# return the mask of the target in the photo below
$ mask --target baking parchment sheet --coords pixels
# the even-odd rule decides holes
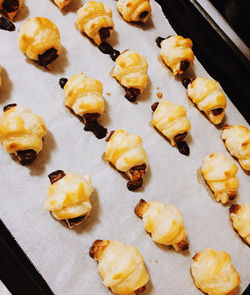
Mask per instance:
[[[29,107],[33,112],[42,116],[47,124],[48,133],[45,137],[43,149],[34,164],[24,167],[12,160],[8,153],[0,149],[1,192],[0,215],[4,222],[46,280],[54,292],[59,295],[100,294],[110,294],[109,290],[104,286],[97,270],[97,264],[88,255],[89,249],[95,239],[116,239],[124,243],[136,246],[143,256],[150,276],[145,295],[185,294],[201,294],[193,282],[189,271],[193,255],[207,246],[229,253],[242,281],[238,293],[241,294],[250,281],[250,250],[233,229],[229,215],[228,207],[215,202],[213,195],[203,180],[200,169],[204,156],[214,152],[222,152],[231,158],[221,139],[221,129],[217,128],[198,111],[187,97],[186,90],[182,85],[163,64],[159,57],[159,50],[154,41],[157,36],[167,36],[175,33],[164,16],[159,5],[152,0],[152,16],[146,25],[140,26],[126,23],[116,10],[116,0],[102,0],[112,8],[115,27],[109,42],[118,50],[133,49],[145,56],[149,65],[148,73],[149,79],[148,86],[136,103],[131,103],[124,98],[124,90],[109,74],[114,64],[110,57],[101,53],[92,43],[75,28],[76,12],[82,1],[75,0],[62,12],[50,1],[39,1],[26,0],[24,6],[17,17],[15,32],[0,31],[0,63],[3,67],[3,85],[0,91],[0,99],[1,107],[10,103],[15,103]],[[58,83],[59,78],[71,76],[82,71],[90,77],[98,79],[104,84],[105,110],[100,121],[109,131],[121,128],[141,136],[148,156],[149,170],[146,174],[143,188],[137,192],[129,192],[126,187],[126,180],[103,160],[105,141],[96,139],[92,132],[84,132],[82,123],[63,105],[64,95]],[[48,173],[58,169],[84,174],[90,173],[95,191],[91,197],[93,207],[90,217],[79,226],[70,230],[64,224],[53,219],[44,208],[46,197],[46,190],[49,185]],[[144,230],[142,221],[136,217],[133,210],[141,198],[148,201],[155,200],[174,205],[182,212],[190,243],[189,251],[181,253],[156,244]],[[17,32],[27,17],[44,16],[55,22],[61,32],[62,54],[52,65],[51,71],[46,70],[30,61],[17,49]],[[152,115],[150,107],[153,102],[158,101],[157,92],[163,92],[163,98],[185,106],[192,126],[190,134],[187,139],[191,152],[189,157],[182,155],[157,133],[150,123]],[[237,203],[249,202],[250,189],[249,177],[235,160],[238,169],[239,185]],[[226,124],[248,124],[227,97]],[[209,76],[196,59],[192,68],[189,72],[190,76]]]

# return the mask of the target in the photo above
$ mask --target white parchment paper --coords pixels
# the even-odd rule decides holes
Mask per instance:
[[[3,67],[3,85],[0,91],[0,99],[1,109],[5,104],[15,103],[29,107],[33,112],[41,115],[47,124],[48,132],[45,138],[44,147],[33,165],[24,167],[16,162],[1,148],[0,152],[1,194],[0,215],[7,226],[56,294],[62,295],[97,294],[110,294],[109,290],[105,288],[97,271],[97,265],[88,255],[89,248],[95,239],[116,239],[124,243],[136,246],[143,256],[151,279],[144,294],[160,295],[171,294],[201,294],[193,282],[189,271],[193,255],[207,246],[229,253],[242,281],[238,293],[241,294],[250,281],[250,249],[239,237],[232,227],[228,207],[215,202],[213,195],[205,183],[200,172],[201,163],[205,155],[215,152],[223,152],[230,158],[221,139],[221,129],[217,128],[202,115],[187,98],[185,89],[182,85],[163,64],[159,57],[159,50],[154,41],[157,36],[167,36],[175,33],[162,13],[160,6],[152,1],[152,17],[147,24],[142,27],[125,23],[116,10],[116,0],[102,0],[112,8],[115,28],[109,43],[121,51],[129,48],[137,51],[145,56],[149,65],[149,84],[137,103],[133,104],[124,98],[124,91],[116,81],[109,76],[113,63],[109,56],[104,55],[85,37],[75,27],[76,12],[82,1],[75,0],[62,12],[50,1],[39,1],[26,0],[23,8],[17,17],[15,32],[0,31],[0,63]],[[92,132],[84,132],[82,123],[63,106],[64,96],[57,80],[62,77],[69,77],[82,71],[89,76],[100,80],[103,84],[106,103],[101,122],[109,131],[120,128],[141,135],[148,157],[150,168],[146,175],[144,187],[137,192],[129,192],[126,187],[126,180],[106,163],[102,159],[105,148],[105,141],[96,139]],[[49,185],[48,173],[58,169],[84,174],[90,173],[95,190],[91,198],[93,208],[90,216],[83,224],[72,230],[52,218],[44,208],[46,190]],[[142,221],[136,217],[133,210],[140,198],[150,201],[156,200],[177,206],[182,213],[190,242],[189,252],[179,253],[154,243],[143,227]],[[31,62],[19,51],[17,44],[17,31],[27,17],[44,16],[55,22],[61,32],[62,54],[53,64],[50,72]],[[159,100],[156,95],[160,90],[164,98],[185,106],[192,128],[187,140],[192,151],[189,157],[183,156],[157,133],[150,124],[152,113],[150,107],[152,103]],[[238,168],[239,187],[237,203],[249,202],[249,177],[235,161]],[[248,124],[227,97],[226,124]],[[190,75],[210,77],[196,59]]]

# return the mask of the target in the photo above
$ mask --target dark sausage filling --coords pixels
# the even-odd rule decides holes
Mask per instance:
[[[47,50],[43,53],[44,54],[38,55],[39,63],[40,65],[45,67],[51,63],[53,61],[60,55],[57,54],[57,50],[55,48],[51,48]]]
[[[53,172],[48,175],[49,179],[51,183],[52,184],[63,178],[65,175],[64,171],[62,170],[57,170]]]
[[[142,20],[142,23],[147,16],[148,15],[148,11],[142,11],[144,12],[140,13],[139,18],[141,22]]]
[[[19,1],[17,0],[6,0],[2,3],[2,7],[5,12],[10,13],[18,10],[19,8]]]
[[[137,166],[133,167],[129,170],[128,175],[131,180],[127,183],[127,188],[131,191],[136,190],[136,189],[141,187],[143,183],[143,177],[145,173],[146,168],[146,164],[144,164]]]
[[[84,215],[85,216],[74,217],[76,218],[67,219],[66,221],[69,227],[71,228],[76,225],[80,224],[86,216]]]
[[[155,103],[151,105],[151,110],[154,112],[157,108],[159,104],[159,102],[155,102]]]
[[[17,151],[17,157],[19,161],[20,161],[22,165],[28,165],[34,162],[36,158],[37,154],[36,151],[32,150],[33,149],[29,149],[27,150],[23,150]]]
[[[97,138],[100,139],[105,137],[107,132],[107,129],[102,126],[98,123],[97,118],[101,115],[97,113],[90,113],[88,114],[83,115],[83,120],[85,125],[84,130],[87,131],[92,131]]]
[[[6,30],[9,31],[14,31],[15,29],[15,25],[9,20],[1,16],[0,19],[0,29]]]
[[[135,102],[137,98],[137,97],[140,93],[140,89],[134,88],[133,87],[129,88],[124,87],[126,93],[125,94],[125,98],[126,98],[131,102]]]
[[[179,144],[177,143],[181,143],[179,142],[183,141],[183,139],[187,136],[187,132],[185,132],[180,134],[179,134],[174,137],[174,140],[177,145]]]
[[[184,60],[182,62],[181,60],[180,66],[180,70],[184,71],[187,70],[190,64],[188,61]]]
[[[120,54],[120,52],[112,47],[111,45],[106,42],[102,42],[98,47],[99,49],[102,53],[110,55],[111,58],[114,62]]]
[[[105,28],[101,28],[99,31],[100,38],[102,41],[110,36],[110,30],[112,30],[112,27],[103,27]]]
[[[158,47],[161,48],[161,43],[164,39],[165,41],[165,38],[158,36],[160,37],[157,37],[155,41]]]
[[[182,140],[187,136],[187,132],[185,132],[180,134],[179,134],[174,137],[174,140],[177,145],[177,147],[180,153],[187,156],[190,154],[190,150],[186,142]]]
[[[13,104],[9,104],[3,107],[3,111],[5,112],[10,109],[10,108],[15,107],[18,105],[14,103]]]
[[[213,109],[212,112],[214,116],[216,116],[222,113],[224,109],[222,108],[216,108],[218,109]]]
[[[68,80],[67,78],[60,78],[59,83],[60,87],[63,89]]]

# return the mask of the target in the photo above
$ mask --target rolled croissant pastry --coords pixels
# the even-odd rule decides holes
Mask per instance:
[[[166,205],[161,203],[157,201],[147,202],[145,200],[141,199],[137,206],[135,208],[135,214],[144,221],[144,226],[145,230],[151,234],[154,241],[158,243],[170,246],[170,245],[177,251],[189,249],[188,248],[189,245],[187,239],[187,235],[182,215],[179,210],[175,207],[171,205]]]
[[[25,54],[29,58],[39,62],[39,64],[45,67],[47,66],[59,56],[61,51],[60,36],[59,31],[57,27],[53,22],[46,18],[42,17],[35,17],[27,20],[21,27],[18,33],[18,43],[20,51]]]
[[[13,19],[16,15],[20,9],[20,8],[22,4],[23,0],[0,0],[0,10],[2,10],[8,16],[10,20],[14,20]]]
[[[153,114],[152,123],[156,129],[157,129],[164,135],[168,138],[172,146],[176,146],[177,144],[179,150],[182,154],[189,155],[189,148],[183,140],[187,135],[191,128],[190,122],[186,116],[186,109],[180,105],[176,105],[170,101],[166,100],[161,100],[160,102],[154,103],[151,107],[154,113]]]
[[[222,137],[226,146],[229,151],[231,155],[237,158],[242,168],[249,171],[250,169],[250,133],[249,129],[243,126],[239,125],[234,125],[230,126],[226,124],[223,128]]]
[[[127,50],[118,56],[115,62],[115,66],[111,72],[111,76],[115,78],[124,88],[126,92],[125,96],[129,101],[134,102],[139,94],[141,94],[146,87],[148,78],[147,77],[148,64],[144,56],[142,56],[136,52],[131,50]]]
[[[215,153],[208,155],[204,158],[202,168],[202,173],[207,183],[214,194],[216,201],[224,204],[231,200],[235,200],[239,183],[238,178],[237,180],[236,175],[238,168],[231,159],[227,158],[224,154],[220,153]]]
[[[160,55],[163,61],[166,65],[168,67],[171,69],[174,75],[180,75],[184,73],[193,63],[194,59],[194,54],[192,50],[193,43],[192,42],[189,38],[184,38],[181,36],[170,36],[160,42],[161,52],[160,50]]]
[[[238,205],[240,204],[235,204],[230,207],[230,216],[232,220],[233,226],[238,233],[246,242],[250,247],[250,204],[246,204]]]
[[[201,77],[197,77],[188,85],[188,89],[187,93],[190,98],[197,106],[199,110],[203,111],[210,121],[214,124],[220,124],[222,121],[224,116],[227,103],[224,93],[222,91],[218,82],[214,80]]]
[[[105,39],[109,37],[112,30],[114,26],[112,18],[112,10],[101,2],[92,1],[88,1],[78,10],[77,14],[78,14],[76,23],[79,30],[86,34],[90,38],[99,46]]]
[[[9,153],[14,153],[23,166],[24,165],[31,164],[35,160],[38,153],[42,150],[43,144],[43,138],[47,132],[45,124],[43,120],[40,116],[33,114],[28,108],[14,104],[11,104],[4,107],[4,112],[0,120],[0,141],[2,144],[4,149]]]
[[[97,138],[102,138],[106,136],[107,129],[98,124],[97,119],[104,111],[104,100],[102,96],[103,90],[102,84],[99,80],[88,78],[84,73],[80,73],[71,77],[67,82],[63,88],[65,96],[65,105],[74,111],[75,114],[83,118],[85,125],[85,131],[93,131]]]
[[[71,2],[73,1],[71,0],[54,0],[55,4],[60,8],[58,9],[62,9],[66,6]]]
[[[88,175],[81,176],[71,172],[64,173],[62,170],[58,170],[53,172],[48,176],[50,180],[51,184],[47,190],[47,200],[45,204],[46,210],[50,211],[55,219],[60,220],[65,220],[70,228],[81,223],[84,218],[88,217],[92,208],[91,203],[89,198],[93,191],[93,189],[90,176]]]
[[[127,184],[128,190],[134,190],[142,186],[143,182],[143,178],[148,166],[147,156],[142,144],[142,140],[139,136],[135,134],[131,135],[124,130],[121,129],[116,131],[112,131],[109,136],[106,140],[107,142],[105,154],[106,158],[110,163],[114,165],[117,170],[124,172],[128,176],[130,180]]]
[[[201,252],[196,254],[193,258],[193,262],[191,266],[191,274],[193,278],[195,285],[204,293],[210,295],[235,295],[237,291],[237,288],[241,282],[239,275],[232,263],[231,258],[229,254],[223,251],[217,251],[210,248],[206,248]]]
[[[118,0],[117,7],[117,8],[119,12],[122,16],[125,21],[130,22],[137,22],[146,23],[151,14],[151,9],[150,0]]]
[[[91,247],[89,251],[90,256],[95,259],[98,263],[98,270],[103,280],[104,285],[112,290],[113,293],[119,295],[136,295],[144,291],[149,278],[148,274],[145,267],[143,258],[139,251],[138,251],[136,247],[128,245],[125,245],[115,240],[96,240]]]

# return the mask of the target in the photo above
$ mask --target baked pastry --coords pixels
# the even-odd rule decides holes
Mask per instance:
[[[9,18],[11,20],[13,20],[16,15],[20,9],[22,4],[23,0],[0,0],[0,10],[4,12]]]
[[[112,290],[113,294],[124,295],[137,295],[145,290],[145,286],[149,280],[149,276],[144,265],[144,261],[142,256],[135,246],[125,245],[118,241],[114,240],[96,240],[92,245],[89,251],[90,256],[95,259],[98,263],[98,270],[103,280],[104,285]]]
[[[73,1],[71,0],[54,0],[55,4],[60,8],[58,9],[62,9],[66,6],[71,2]]]
[[[238,178],[237,180],[236,175],[238,168],[231,159],[227,158],[224,154],[220,153],[213,153],[206,156],[203,161],[202,170],[203,177],[204,177],[211,190],[213,191],[216,201],[225,204],[230,200],[234,200],[236,198],[237,190],[239,183]]]
[[[145,230],[151,234],[153,240],[158,243],[165,245],[171,246],[177,251],[184,250],[188,249],[189,243],[188,245],[186,230],[184,226],[183,218],[181,212],[175,207],[171,205],[166,205],[161,203],[157,201],[147,202],[145,200],[141,199],[137,206],[135,208],[135,213],[139,218],[143,219],[144,225]]]
[[[57,27],[53,22],[46,18],[42,17],[35,17],[27,20],[21,27],[18,33],[18,43],[20,51],[25,54],[29,58],[35,61],[38,61],[40,65],[46,67],[60,55],[61,49],[60,39],[60,35],[59,31]]]
[[[232,220],[233,226],[238,233],[246,242],[250,247],[250,204],[246,204],[238,205],[240,204],[235,204],[230,207],[230,216]]]
[[[92,208],[91,203],[89,198],[93,191],[93,189],[90,176],[88,175],[81,176],[71,172],[64,173],[61,169],[56,171],[48,175],[51,183],[47,190],[47,200],[45,204],[46,210],[50,211],[55,219],[60,220],[65,220],[70,228],[80,223],[87,217],[88,217]]]
[[[63,88],[65,96],[65,105],[74,111],[74,113],[82,118],[85,125],[85,131],[93,131],[97,138],[102,138],[106,136],[107,129],[98,124],[97,119],[104,111],[104,100],[102,96],[103,90],[102,84],[99,80],[88,78],[84,73],[80,73],[71,77],[67,82]]]
[[[78,10],[76,23],[79,30],[84,33],[90,38],[99,46],[105,39],[109,37],[112,30],[114,26],[112,18],[112,10],[101,2],[93,1],[88,1]]]
[[[206,248],[201,252],[196,254],[193,258],[193,262],[191,266],[191,274],[193,278],[195,285],[204,293],[210,295],[235,295],[238,287],[241,282],[239,275],[232,263],[231,258],[229,254],[223,251],[217,251],[211,248]]]
[[[191,81],[191,82],[188,86],[188,91],[187,91],[189,98],[198,106],[199,110],[203,111],[210,121],[214,124],[220,124],[222,121],[224,116],[227,103],[224,93],[222,91],[218,82],[214,80],[202,77],[198,77]]]
[[[143,182],[143,178],[148,166],[147,156],[145,151],[142,145],[142,140],[139,136],[135,134],[131,135],[124,130],[121,129],[116,131],[112,131],[106,140],[107,144],[106,147],[105,156],[108,161],[115,166],[116,169],[123,172],[128,176],[130,180],[127,184],[128,190],[134,190],[142,186]]]
[[[233,156],[237,158],[242,168],[248,171],[250,170],[250,133],[249,129],[243,126],[239,125],[226,125],[223,127],[222,138],[227,148],[231,154]]]
[[[136,52],[131,50],[126,50],[116,58],[115,65],[111,72],[111,76],[115,78],[124,88],[126,92],[125,96],[129,101],[134,102],[139,94],[141,94],[146,87],[148,78],[147,77],[148,64],[144,56],[142,56]]]
[[[43,138],[47,132],[45,124],[43,120],[40,116],[33,114],[28,108],[14,104],[11,104],[4,107],[4,112],[0,120],[0,141],[2,144],[4,149],[9,153],[14,153],[23,166],[31,163],[35,160],[38,153],[42,150],[43,144]]]
[[[184,38],[181,36],[176,35],[178,36],[169,36],[168,38],[164,39],[160,42],[161,52],[160,50],[160,55],[163,61],[166,65],[168,67],[171,69],[174,75],[180,75],[184,73],[193,63],[194,59],[194,54],[192,50],[193,43],[192,42],[189,38]]]
[[[162,100],[159,102],[157,102],[152,105],[151,108],[154,113],[153,114],[152,123],[156,129],[160,131],[163,135],[167,137],[171,143],[172,146],[177,146],[179,150],[182,154],[189,155],[189,148],[186,143],[186,142],[182,140],[186,137],[191,128],[190,122],[186,116],[186,109],[180,105],[176,105],[170,101],[166,100]]]
[[[149,18],[151,14],[151,9],[150,0],[118,0],[117,4],[117,8],[119,12],[125,21],[130,22],[137,22],[146,23]]]

